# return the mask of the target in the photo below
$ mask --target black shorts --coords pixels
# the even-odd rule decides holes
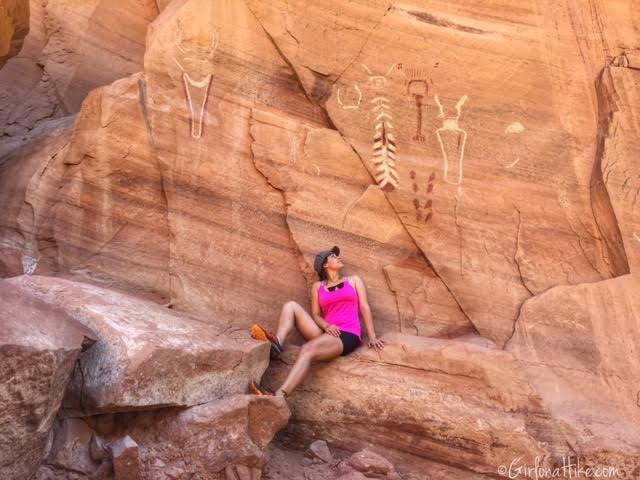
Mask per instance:
[[[358,347],[359,337],[351,332],[341,331],[340,338],[343,344],[343,351],[341,354],[342,356],[346,355],[350,353]]]

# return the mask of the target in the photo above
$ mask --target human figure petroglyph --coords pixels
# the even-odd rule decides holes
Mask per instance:
[[[525,128],[523,124],[517,121],[509,124],[505,129],[504,134],[510,136],[519,135],[525,131]],[[514,167],[521,159],[518,157],[510,164],[504,167],[509,169]]]
[[[211,62],[219,42],[219,33],[215,30],[205,44],[201,45],[196,42],[184,42],[182,27],[178,24],[176,35],[175,44],[182,58],[182,63],[174,55],[173,60],[182,72],[182,78],[190,119],[190,131],[192,138],[197,139],[202,136],[205,112],[213,76],[210,72],[200,79],[194,79],[193,76],[198,75],[211,68]],[[200,91],[202,98],[198,105],[199,109],[196,116],[192,95]],[[191,68],[186,68],[183,64],[187,64]],[[196,90],[192,93],[192,88]]]
[[[413,137],[413,140],[423,143],[425,141],[425,137],[422,132],[422,118],[423,98],[428,94],[428,86],[426,81],[422,80],[410,80],[407,87],[408,94],[414,96],[417,112],[416,133]]]
[[[344,110],[351,109],[358,109],[361,103],[362,97],[362,92],[358,86],[359,85],[354,85],[355,97],[351,91],[348,91],[348,95],[342,95],[348,98],[346,102],[341,97],[341,87],[338,88],[336,94],[337,101],[341,106]]]
[[[425,142],[425,137],[422,132],[423,116],[423,99],[427,97],[428,93],[428,85],[425,71],[419,68],[405,68],[401,62],[397,67],[404,75],[407,80],[407,94],[413,97],[416,107],[416,113],[417,117],[416,124],[416,132],[412,139],[421,143]]]
[[[374,179],[382,189],[389,185],[392,189],[398,187],[398,175],[396,169],[397,149],[395,137],[393,133],[392,115],[390,105],[390,100],[382,93],[388,82],[387,76],[393,71],[395,64],[390,67],[384,75],[375,74],[367,65],[361,64],[368,75],[369,84],[376,93],[375,97],[370,101],[373,105],[371,111],[374,117],[374,125],[373,154],[372,161],[375,167]]]
[[[446,117],[444,109],[437,93],[434,98],[439,108],[439,118],[443,119],[442,127],[436,130],[436,135],[440,146],[444,161],[444,180],[448,183],[455,185],[460,185],[463,177],[463,166],[467,136],[467,132],[458,125],[462,107],[468,99],[468,95],[463,95],[455,105],[455,109],[456,113],[455,117]],[[443,136],[453,136],[455,140],[455,151],[450,146],[448,153]],[[457,168],[457,175],[453,175],[453,180],[450,179],[449,171],[452,166],[450,163],[450,153],[453,153],[454,160],[457,160],[457,165],[454,161],[453,168]]]

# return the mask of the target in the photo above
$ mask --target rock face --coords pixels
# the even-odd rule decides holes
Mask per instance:
[[[577,433],[571,443],[573,447],[592,459],[600,457],[636,475],[640,472],[637,453],[640,445],[640,368],[636,361],[628,361],[640,351],[639,337],[640,323],[637,314],[640,306],[637,292],[640,285],[637,278],[627,275],[617,278],[592,284],[556,287],[526,302],[521,311],[514,335],[507,347],[521,363],[533,386],[547,401],[547,405],[556,417],[576,427]]]
[[[128,0],[115,2],[107,0],[58,0],[45,2],[38,0],[3,0],[0,6],[0,23],[12,18],[5,16],[7,5],[10,13],[27,12],[27,18],[20,30],[24,44],[19,54],[7,62],[0,72],[0,139],[2,143],[19,142],[35,127],[49,119],[75,114],[89,91],[124,76],[132,74],[141,69],[147,25],[159,14],[154,0]],[[6,29],[0,28],[0,36],[4,36]],[[4,55],[0,46],[0,58]]]
[[[73,371],[76,360],[83,346],[89,346],[93,341],[93,334],[61,311],[50,307],[4,279],[0,284],[0,325],[0,402],[3,406],[0,415],[0,478],[20,480],[32,478],[47,453],[47,444],[55,416],[62,401],[66,385]]]
[[[29,4],[28,0],[3,0],[0,4],[0,68],[2,68],[7,60],[18,52],[22,46],[23,41],[29,30]]]
[[[353,451],[373,445],[386,450],[390,458],[400,458],[402,454],[412,454],[419,465],[421,457],[484,474],[494,474],[500,464],[508,464],[513,458],[522,457],[522,463],[533,464],[536,456],[551,458],[562,454],[565,448],[563,427],[555,422],[514,356],[497,348],[489,348],[454,340],[434,339],[398,334],[385,335],[386,346],[379,355],[362,347],[350,355],[315,368],[312,380],[303,384],[290,398],[295,421],[287,429],[289,435],[306,438],[325,438],[332,443]],[[290,367],[286,361],[275,363],[268,373],[268,386],[277,387]]]
[[[126,411],[172,406],[190,406],[245,392],[250,380],[259,380],[268,364],[269,350],[268,344],[250,339],[234,340],[224,335],[221,328],[173,314],[169,309],[109,290],[59,279],[35,276],[22,276],[9,281],[55,308],[62,310],[92,331],[98,340],[95,346],[80,356],[64,405],[68,409],[78,410],[85,415],[107,412]]]
[[[365,282],[377,333],[391,342],[379,357],[364,349],[317,368],[291,400],[294,409],[287,439],[322,435],[330,447],[382,449],[403,474],[430,473],[433,478],[489,478],[518,455],[531,466],[538,454],[548,466],[560,464],[565,454],[585,457],[589,465],[612,465],[630,479],[640,473],[638,336],[640,316],[636,298],[640,252],[639,194],[640,12],[634,0],[451,2],[253,0],[31,1],[29,33],[20,52],[0,69],[0,275],[57,276],[103,288],[54,281],[42,291],[42,278],[14,280],[54,306],[71,302],[68,312],[96,331],[100,341],[80,357],[89,381],[78,399],[78,376],[73,377],[67,405],[104,418],[115,411],[158,408],[224,401],[250,378],[259,378],[269,361],[266,347],[224,337],[257,321],[273,328],[284,302],[295,299],[309,310],[315,253],[339,244],[348,274],[359,274]],[[113,441],[130,436],[135,443],[121,452],[144,460],[145,443],[123,429]],[[266,377],[273,385],[283,378],[289,366],[277,362]],[[181,369],[169,373],[171,355],[185,355]],[[261,462],[229,463],[229,469],[256,469]],[[102,361],[109,367],[108,383],[96,373]],[[146,301],[114,293],[123,290]]]

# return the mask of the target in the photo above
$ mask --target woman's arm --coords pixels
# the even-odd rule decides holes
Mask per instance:
[[[371,311],[370,308],[367,297],[366,289],[364,283],[358,275],[354,275],[350,278],[353,278],[355,284],[359,299],[359,303],[360,311],[363,317],[365,324],[367,332],[369,338],[376,338]]]
[[[312,289],[311,296],[312,311],[311,313],[314,320],[319,327],[325,332],[329,324],[322,316],[321,311],[318,300],[318,290],[321,282],[314,282]]]

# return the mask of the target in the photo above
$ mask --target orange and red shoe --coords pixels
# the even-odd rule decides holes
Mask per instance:
[[[270,341],[272,353],[276,356],[279,356],[283,351],[283,347],[276,336],[262,327],[258,324],[254,324],[251,328],[251,337],[259,340]]]
[[[252,394],[257,395],[264,395],[275,396],[275,392],[269,389],[263,387],[258,384],[254,381],[252,380],[249,386],[249,389]]]

